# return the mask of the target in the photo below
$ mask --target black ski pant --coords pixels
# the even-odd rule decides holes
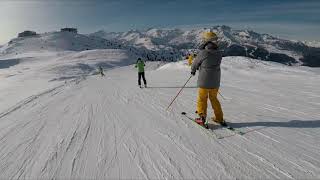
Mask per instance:
[[[143,79],[144,85],[148,84],[147,83],[145,77],[145,73],[143,72],[139,72],[138,75],[138,85],[141,86],[141,76]]]

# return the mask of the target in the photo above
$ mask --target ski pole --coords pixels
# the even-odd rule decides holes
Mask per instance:
[[[179,91],[177,94],[166,109],[167,111],[173,103],[182,91],[185,87],[192,77],[192,74],[183,86]]]
[[[226,100],[222,94],[218,91],[219,95],[225,100]]]

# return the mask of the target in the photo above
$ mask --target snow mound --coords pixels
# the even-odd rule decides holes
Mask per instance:
[[[79,51],[95,49],[113,49],[118,47],[117,44],[108,40],[97,37],[90,37],[85,35],[68,32],[53,32],[51,33],[47,33],[34,36],[30,37],[22,37],[16,38],[12,40],[6,45],[0,49],[0,54],[6,55],[9,54],[14,55],[27,53],[34,52],[48,52],[71,51]]]
[[[96,74],[99,66],[106,70],[111,68],[124,66],[132,64],[136,61],[136,58],[127,51],[123,50],[105,49],[107,50],[92,50],[75,53],[70,54],[70,55],[59,58],[57,64],[46,69],[50,72],[59,75],[58,79],[69,79],[76,77],[89,75]]]
[[[289,74],[306,75],[310,73],[311,71],[317,74],[320,74],[320,73],[319,69],[315,68],[314,70],[309,69],[311,68],[299,67],[294,67],[287,68],[289,67],[280,63],[272,62],[268,62],[262,61],[255,59],[239,56],[234,56],[232,57],[223,57],[221,65],[222,73],[228,72],[232,72],[250,74],[250,73],[255,74],[255,73],[260,75],[264,73],[267,74],[278,73],[280,72],[284,74]],[[190,72],[190,68],[192,68],[188,65],[187,61],[183,60],[183,61],[174,62],[170,63],[167,63],[157,68],[157,70],[162,71],[179,71]],[[258,71],[259,73],[256,72]]]
[[[185,61],[174,62],[172,63],[168,63],[158,68],[158,70],[188,70],[190,69],[190,65],[189,67],[187,61],[183,60]]]

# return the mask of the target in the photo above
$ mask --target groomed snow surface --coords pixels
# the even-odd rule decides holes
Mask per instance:
[[[320,85],[319,81],[320,70],[301,67],[290,67],[238,57],[223,58],[222,67],[222,83],[221,92],[224,98],[220,98],[226,119],[234,127],[246,133],[243,137],[211,124],[211,130],[204,130],[180,114],[184,111],[194,118],[197,96],[196,77],[193,78],[168,112],[165,109],[189,76],[190,70],[184,61],[166,64],[155,62],[148,62],[146,76],[149,88],[140,89],[137,85],[137,72],[132,64],[135,60],[127,52],[118,50],[96,50],[77,53],[73,52],[50,54],[36,54],[1,59],[1,76],[0,97],[1,101],[0,128],[0,178],[9,179],[40,179],[44,178],[101,179],[320,179]],[[105,78],[95,74],[96,69],[101,64],[105,69]],[[215,135],[225,137],[219,140]]]

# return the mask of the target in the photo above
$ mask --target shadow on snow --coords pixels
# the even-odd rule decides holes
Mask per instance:
[[[292,121],[284,122],[271,122],[273,121],[267,122],[247,122],[239,123],[233,122],[228,124],[231,124],[229,125],[235,128],[250,127],[256,127],[260,126],[265,127],[279,127],[298,128],[319,128],[320,126],[320,120],[290,120]]]
[[[178,89],[183,88],[180,86],[181,87],[176,86],[168,87],[170,86],[165,87],[167,86],[160,87],[152,86],[147,88],[151,89],[149,88],[153,89],[151,88],[157,89],[157,88],[161,89],[165,89],[169,88]],[[197,87],[184,87],[185,88],[189,88],[193,89],[194,88],[199,88]]]

